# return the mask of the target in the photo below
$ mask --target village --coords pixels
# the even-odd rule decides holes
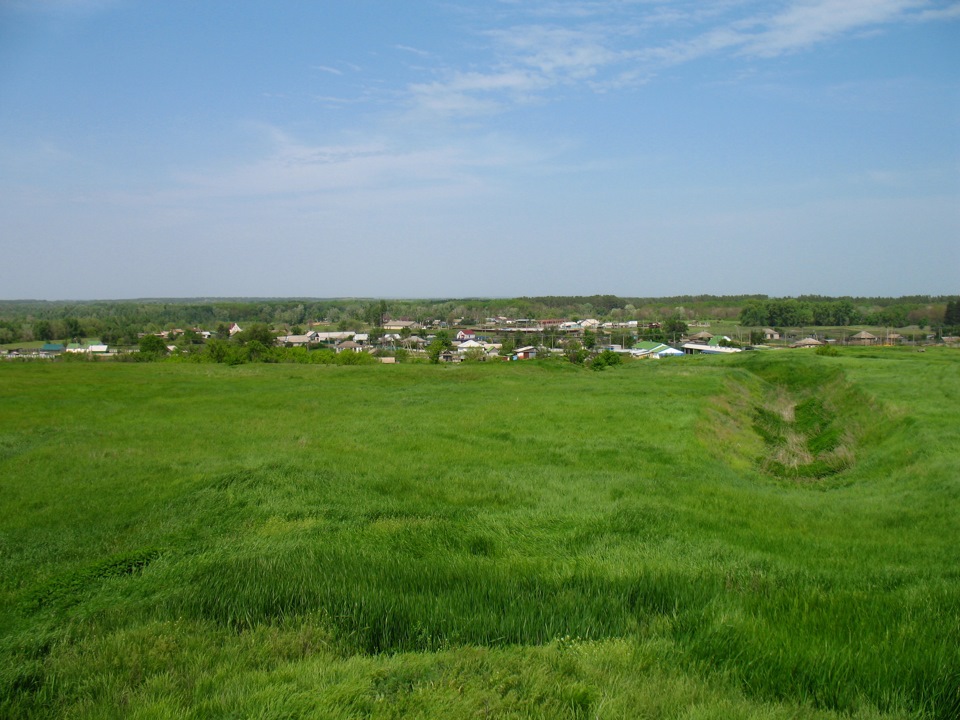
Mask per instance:
[[[322,320],[309,323],[307,328],[283,328],[290,332],[263,337],[276,347],[332,350],[336,353],[369,353],[386,363],[429,357],[429,347],[441,344],[433,359],[447,363],[494,360],[522,360],[569,355],[573,349],[589,356],[604,351],[635,359],[657,359],[700,354],[727,354],[766,349],[810,349],[840,345],[861,346],[886,346],[960,343],[960,337],[928,335],[908,337],[888,329],[877,334],[864,330],[843,333],[838,337],[811,329],[743,328],[737,325],[735,334],[726,326],[712,334],[710,321],[675,322],[604,322],[590,317],[584,320],[513,318],[499,316],[476,323],[459,317],[451,322],[437,320],[421,323],[407,319],[387,319],[379,326],[363,330],[331,329],[331,322]],[[141,346],[110,346],[97,340],[76,338],[69,343],[48,342],[31,347],[14,347],[0,350],[2,359],[53,359],[74,356],[112,358],[142,351],[142,338],[153,335],[163,341],[162,347],[170,354],[188,354],[212,340],[242,340],[245,330],[237,321],[216,330],[200,328],[177,328],[140,334]]]

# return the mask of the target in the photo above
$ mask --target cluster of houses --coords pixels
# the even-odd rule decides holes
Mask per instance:
[[[474,327],[457,329],[452,341],[453,348],[441,354],[440,359],[447,362],[458,362],[469,357],[499,357],[504,344],[490,341],[492,337],[508,338],[512,335],[549,335],[556,341],[558,332],[570,338],[583,337],[588,331],[615,336],[616,330],[637,331],[644,329],[660,329],[660,323],[639,323],[635,321],[602,323],[594,318],[577,321],[498,318],[488,318]],[[391,320],[383,324],[384,333],[377,334],[349,331],[323,331],[311,330],[302,334],[277,336],[276,345],[287,347],[327,347],[338,352],[368,352],[403,349],[415,353],[422,352],[434,338],[433,330],[447,325],[436,320],[429,328],[408,320]],[[705,330],[684,336],[678,343],[669,344],[662,342],[641,340],[628,347],[615,344],[598,345],[596,349],[622,353],[637,358],[657,359],[690,354],[725,354],[742,352],[728,336],[713,335]],[[102,356],[117,352],[100,343],[72,344],[45,343],[41,348],[7,351],[6,358],[51,358],[64,353],[83,353]],[[893,345],[902,343],[906,338],[895,332],[879,337],[867,331],[862,331],[841,340],[844,345]],[[563,348],[543,348],[527,345],[513,349],[508,359],[522,360],[536,358],[538,353],[563,354]],[[793,348],[813,348],[836,341],[807,337],[788,345]],[[765,342],[787,344],[775,328],[762,328]],[[154,333],[168,341],[184,333],[179,329]],[[215,333],[200,329],[192,329],[202,340],[210,339]],[[228,328],[231,337],[243,330],[236,322]],[[693,323],[692,328],[709,327],[709,323]],[[942,338],[947,342],[960,339]]]
[[[112,352],[107,345],[98,342],[89,344],[71,343],[64,344],[48,342],[38,348],[24,349],[14,349],[7,351],[5,356],[7,359],[30,358],[50,359],[64,353],[105,356]]]

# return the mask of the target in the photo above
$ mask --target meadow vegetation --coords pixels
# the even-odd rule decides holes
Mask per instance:
[[[833,357],[798,351],[629,362],[597,373],[563,361],[446,365],[357,365],[134,363],[3,363],[0,372],[0,716],[14,718],[188,717],[951,718],[960,717],[960,354],[950,349],[845,348]]]

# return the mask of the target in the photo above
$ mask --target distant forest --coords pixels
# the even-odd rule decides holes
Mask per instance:
[[[725,321],[749,327],[845,326],[862,325],[940,329],[954,324],[960,304],[959,296],[849,297],[800,296],[795,298],[773,298],[763,295],[714,296],[698,295],[653,298],[595,295],[503,298],[420,299],[343,298],[329,299],[291,298],[210,298],[68,301],[0,301],[0,343],[85,337],[96,337],[109,344],[135,343],[138,334],[177,328],[200,328],[214,331],[226,323],[262,323],[280,331],[320,323],[332,328],[356,330],[379,325],[386,319],[405,319],[427,324],[436,321],[470,326],[483,324],[488,318],[540,320],[551,319],[658,322],[677,317],[685,322]]]

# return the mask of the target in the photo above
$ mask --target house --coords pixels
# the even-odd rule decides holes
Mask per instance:
[[[383,328],[386,330],[393,330],[398,331],[406,328],[410,330],[419,328],[419,324],[415,321],[401,320],[391,320],[384,323]]]
[[[340,342],[352,339],[355,336],[355,332],[345,331],[340,332],[318,332],[312,333],[316,336],[315,341],[319,343]]]
[[[457,353],[463,354],[471,350],[479,349],[486,350],[486,345],[473,339],[459,343],[456,349]]]
[[[702,331],[689,336],[687,339],[689,342],[696,343],[707,343],[714,337],[710,332]]]
[[[682,356],[684,353],[663,343],[652,341],[641,341],[634,344],[630,352],[631,356],[655,359],[659,359],[665,357],[678,356]]]
[[[464,341],[471,340],[475,338],[475,331],[468,329],[457,331],[456,340],[460,341]]]
[[[305,347],[313,343],[317,342],[317,337],[318,333],[314,332],[310,332],[303,335],[290,335],[277,337],[276,342],[279,345],[294,347]]]
[[[362,346],[355,342],[351,340],[346,340],[334,346],[337,353],[340,353],[345,351],[360,352],[362,351]]]
[[[686,354],[728,354],[741,352],[741,348],[728,347],[699,343],[689,342],[682,345],[683,352]]]
[[[536,348],[532,346],[524,346],[526,347],[517,348],[514,353],[515,357],[520,360],[529,359],[535,359],[537,352]]]
[[[888,333],[886,337],[886,344],[891,345],[898,345],[902,343],[905,338],[901,334],[895,333]]]
[[[806,338],[804,339],[792,344],[790,347],[795,348],[810,348],[820,346],[824,344],[824,343],[814,338]]]
[[[40,349],[40,353],[59,353],[63,352],[65,348],[64,345],[57,343],[45,343]]]
[[[760,331],[763,333],[765,341],[779,340],[781,337],[779,332],[772,328],[764,328]]]
[[[236,323],[232,323],[229,329],[229,335],[232,337],[238,333],[242,332],[242,328]]]
[[[849,338],[847,343],[857,345],[873,345],[878,343],[879,339],[874,335],[866,331],[861,331]]]

